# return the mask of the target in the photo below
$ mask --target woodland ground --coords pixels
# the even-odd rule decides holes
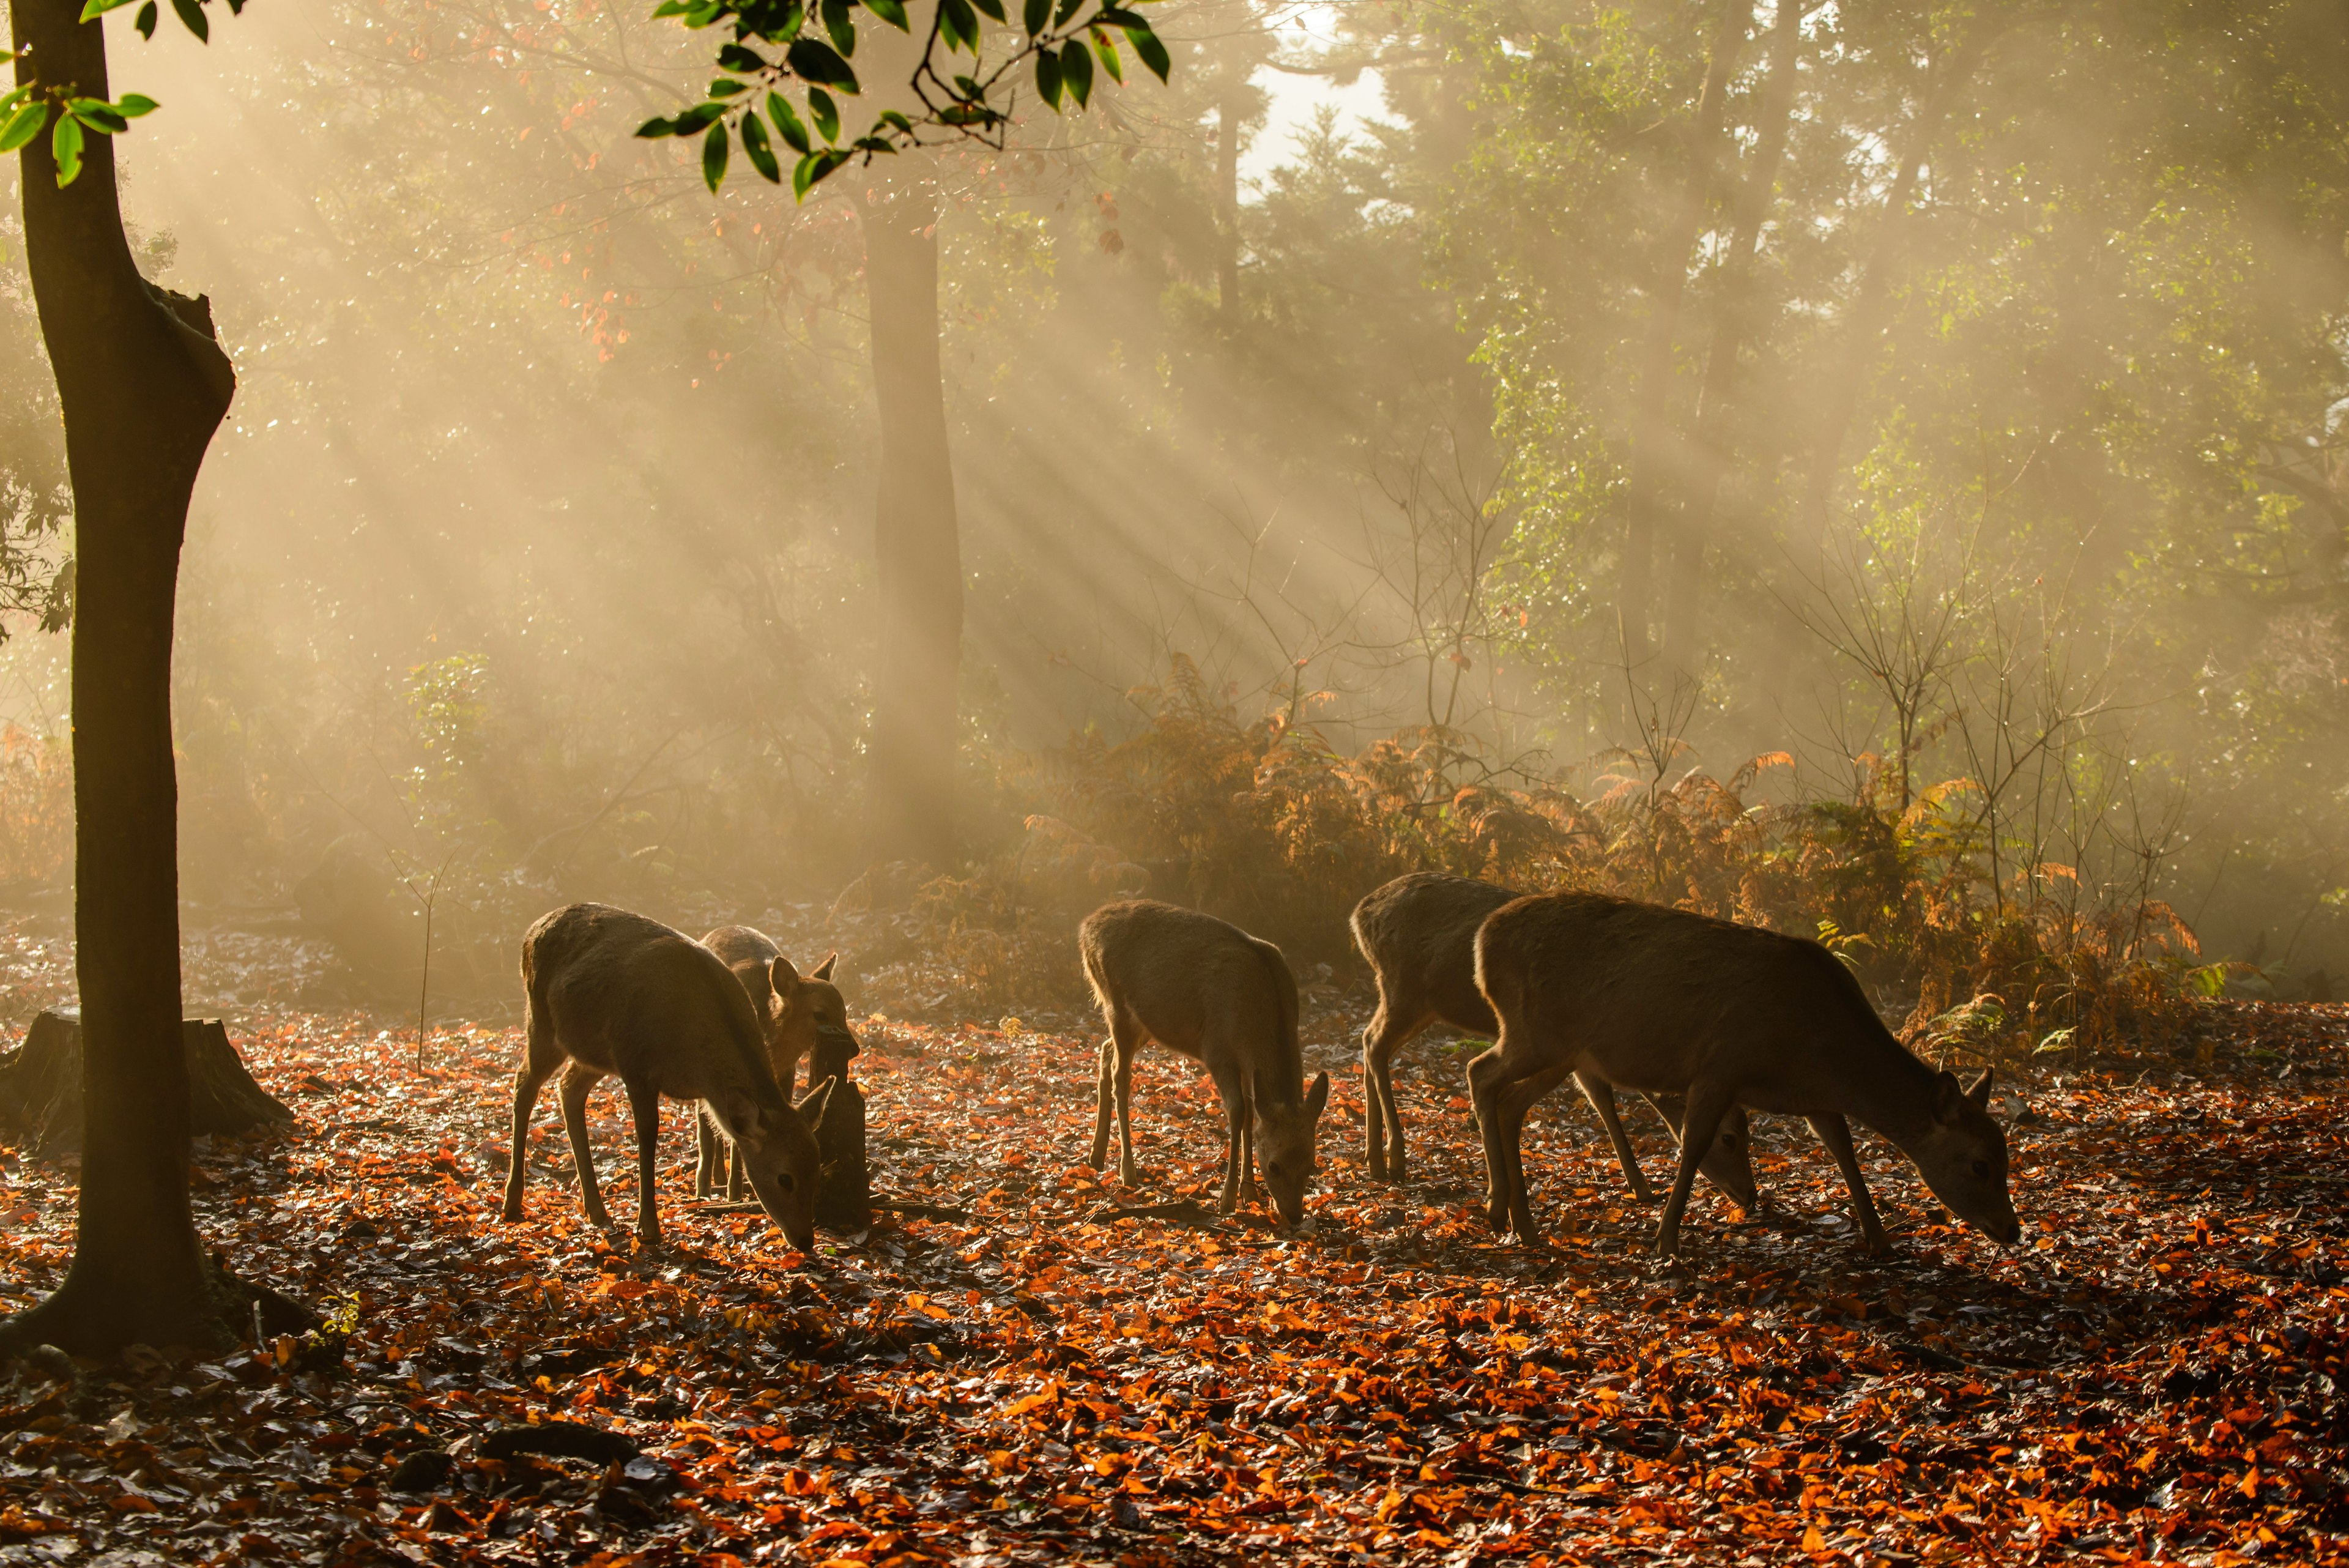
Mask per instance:
[[[897,1215],[800,1258],[761,1218],[693,1204],[687,1115],[668,1110],[663,1251],[585,1225],[549,1094],[538,1116],[528,1220],[497,1220],[516,1031],[509,1019],[434,1032],[419,1072],[410,1017],[303,1010],[285,952],[193,940],[188,993],[231,1002],[231,1033],[257,1077],[299,1113],[292,1131],[198,1143],[200,1222],[233,1266],[356,1324],[339,1365],[293,1342],[203,1362],[140,1352],[67,1383],[26,1366],[0,1388],[0,1562],[1572,1562],[2320,1561],[2349,1559],[2349,1417],[2341,1392],[2349,1267],[2342,1110],[2349,1009],[2214,1003],[2200,1040],[2177,1057],[2049,1066],[2007,1096],[2023,1248],[1934,1223],[1905,1162],[1864,1134],[1861,1151],[1897,1246],[1881,1261],[1857,1251],[1830,1164],[1798,1123],[1756,1121],[1763,1210],[1745,1220],[1709,1195],[1692,1205],[1689,1255],[1669,1266],[1642,1255],[1653,1212],[1630,1201],[1587,1109],[1556,1096],[1528,1128],[1527,1161],[1554,1250],[1497,1244],[1481,1220],[1482,1169],[1453,1043],[1421,1042],[1400,1075],[1415,1167],[1405,1190],[1366,1179],[1353,1038],[1368,1002],[1330,987],[1309,992],[1309,1062],[1335,1076],[1313,1234],[1276,1238],[1259,1207],[1224,1225],[1116,1217],[1114,1205],[1213,1196],[1220,1123],[1204,1079],[1164,1053],[1143,1056],[1134,1091],[1145,1188],[1132,1194],[1088,1171],[1096,1025],[1071,1012],[979,1023],[861,1022],[876,1186],[932,1213]],[[29,1303],[62,1276],[72,1239],[74,1166],[0,1150],[0,1305]],[[0,1001],[16,1021],[70,992],[69,951],[47,922],[0,929]],[[621,1433],[639,1452],[609,1462],[488,1455],[499,1428],[557,1419]],[[608,1089],[594,1106],[612,1211],[634,1212],[625,1107]],[[1667,1170],[1661,1127],[1634,1117],[1651,1178]]]

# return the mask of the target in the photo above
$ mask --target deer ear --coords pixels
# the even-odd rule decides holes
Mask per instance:
[[[1978,1108],[1985,1111],[1989,1108],[1992,1080],[1992,1069],[1985,1068],[1980,1077],[1965,1090],[1966,1096]]]
[[[779,953],[771,961],[770,969],[771,987],[779,998],[789,995],[800,983],[800,977],[789,960]]]
[[[832,980],[837,955],[836,951],[828,955],[812,972],[811,978],[817,981],[828,981]]]
[[[1964,1092],[1956,1077],[1949,1072],[1941,1071],[1936,1075],[1932,1113],[1936,1121],[1945,1125],[1953,1123],[1959,1118],[1964,1100]]]
[[[1305,1098],[1305,1109],[1309,1125],[1318,1123],[1326,1106],[1330,1087],[1329,1074],[1325,1071],[1317,1075]]]
[[[811,1135],[820,1131],[833,1097],[839,1080],[835,1077],[829,1077],[802,1100],[795,1108]]]

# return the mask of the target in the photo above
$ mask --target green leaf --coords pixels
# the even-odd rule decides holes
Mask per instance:
[[[21,106],[0,127],[0,154],[14,152],[30,142],[47,120],[49,107],[46,102],[36,101]]]
[[[706,102],[692,107],[681,113],[672,123],[671,134],[682,138],[697,134],[724,117],[727,106],[721,103]]]
[[[52,148],[57,165],[57,183],[61,188],[72,183],[81,171],[84,138],[80,121],[69,114],[60,114],[52,133]]]
[[[722,78],[712,80],[709,88],[709,95],[711,99],[719,99],[735,96],[752,89],[751,84],[735,78]]]
[[[156,0],[146,0],[136,16],[134,25],[143,39],[151,39],[160,18]]]
[[[67,111],[90,130],[108,136],[129,130],[127,119],[103,100],[86,98],[73,98],[67,100]]]
[[[1126,28],[1128,39],[1137,57],[1163,83],[1168,80],[1171,64],[1167,49],[1153,30],[1144,24],[1140,26],[1129,25]]]
[[[859,89],[856,77],[845,60],[827,44],[803,37],[792,42],[788,51],[788,63],[792,72],[812,84],[835,88],[854,96]]]
[[[909,20],[901,0],[865,0],[865,7],[881,19],[903,31],[910,31]]]
[[[721,184],[727,167],[730,145],[728,129],[723,122],[711,125],[703,143],[702,168],[705,182],[714,194]]]
[[[781,183],[781,170],[765,129],[755,109],[747,109],[740,123],[740,133],[745,152],[758,172],[771,183]]]
[[[1057,27],[1065,26],[1081,7],[1084,0],[1061,0],[1052,25]]]
[[[639,138],[650,139],[667,138],[676,134],[675,121],[666,118],[657,117],[648,119],[639,126],[634,134]]]
[[[802,158],[794,170],[793,182],[795,198],[802,200],[812,187],[847,161],[852,154],[839,150],[827,150]]]
[[[1092,57],[1085,44],[1079,40],[1071,42],[1061,52],[1061,64],[1064,88],[1080,109],[1087,107],[1092,82]]]
[[[78,22],[86,23],[102,15],[133,3],[133,0],[88,0],[79,14]]]
[[[1046,103],[1057,110],[1062,99],[1063,87],[1061,65],[1057,53],[1050,48],[1037,50],[1035,57],[1035,74],[1038,91]]]
[[[198,0],[172,0],[174,9],[181,21],[200,42],[208,42],[209,33],[208,20]]]
[[[967,48],[976,56],[979,52],[978,18],[968,0],[940,0],[939,16],[941,30],[947,34],[949,48]]]
[[[1027,34],[1031,37],[1042,31],[1050,19],[1052,0],[1026,0],[1023,17],[1023,22]]]
[[[1123,85],[1123,79],[1121,60],[1111,36],[1097,28],[1091,30],[1090,37],[1095,52],[1104,69],[1112,79]]]
[[[827,143],[838,140],[840,121],[834,99],[820,89],[811,88],[808,94],[809,108],[812,122],[819,137]]]
[[[800,36],[805,23],[805,9],[797,0],[789,0],[771,19],[766,16],[767,11],[776,8],[765,4],[757,5],[754,10],[742,13],[746,17],[756,14],[756,24],[749,24],[760,36],[771,42],[787,45]]]
[[[112,106],[126,119],[138,118],[153,111],[160,106],[156,101],[140,93],[126,94],[119,102]]]
[[[972,0],[978,10],[999,24],[1006,22],[1006,13],[1001,0]]]
[[[653,19],[659,19],[684,15],[693,7],[688,0],[663,0],[653,14]]]
[[[719,67],[727,71],[746,75],[757,74],[768,68],[768,62],[760,55],[738,43],[728,43],[721,47],[717,57]]]
[[[796,151],[803,155],[811,151],[811,142],[806,130],[790,103],[778,92],[771,92],[767,100],[767,110],[782,140]]]
[[[0,117],[5,117],[26,99],[34,89],[30,84],[17,88],[0,98]]]
[[[821,14],[825,30],[836,50],[844,57],[853,57],[856,42],[856,32],[847,0],[822,0]]]
[[[894,109],[882,111],[879,119],[903,134],[909,136],[913,135],[913,127],[906,116]]]

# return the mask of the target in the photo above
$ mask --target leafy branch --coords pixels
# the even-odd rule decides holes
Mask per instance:
[[[81,96],[36,81],[26,83],[0,97],[0,154],[14,152],[29,144],[55,117],[50,137],[59,188],[70,185],[81,171],[87,134],[113,135],[129,130],[129,122],[159,108],[156,101],[133,92],[114,102]],[[109,0],[89,0],[92,6],[103,6]],[[112,4],[127,4],[129,0],[112,0]]]
[[[735,136],[753,168],[771,183],[782,182],[777,141],[797,155],[791,180],[797,198],[852,160],[932,143],[926,131],[1002,148],[1018,68],[1030,65],[1038,95],[1057,111],[1066,100],[1081,109],[1089,103],[1096,67],[1119,83],[1124,79],[1119,34],[1146,68],[1164,81],[1171,69],[1168,51],[1144,17],[1109,0],[1025,0],[1017,47],[982,72],[982,16],[1009,28],[1004,0],[938,0],[911,86],[922,107],[918,117],[885,109],[864,133],[843,141],[843,122],[835,94],[856,97],[862,89],[854,67],[859,7],[910,36],[911,25],[902,0],[664,0],[653,15],[678,17],[688,29],[731,25],[736,37],[718,51],[722,77],[710,81],[706,98],[676,116],[649,119],[636,133],[647,139],[701,137],[703,177],[713,192],[723,183]],[[794,82],[804,88],[804,117],[783,93]],[[955,54],[971,55],[971,74],[956,71]],[[750,47],[754,40],[783,50],[776,59]],[[823,36],[809,32],[812,8]]]

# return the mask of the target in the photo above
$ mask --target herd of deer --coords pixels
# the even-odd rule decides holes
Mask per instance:
[[[1661,1254],[1676,1251],[1681,1218],[1700,1169],[1743,1208],[1754,1202],[1745,1111],[1802,1115],[1838,1164],[1869,1250],[1886,1241],[1856,1156],[1847,1118],[1857,1118],[1902,1149],[1949,1210],[2003,1244],[2017,1241],[2002,1129],[1989,1112],[1990,1074],[1968,1087],[1915,1057],[1888,1031],[1847,967],[1816,942],[1591,892],[1524,897],[1467,877],[1418,873],[1366,896],[1350,917],[1356,943],[1376,974],[1380,1002],[1363,1035],[1368,1159],[1373,1178],[1402,1179],[1405,1147],[1391,1077],[1394,1052],[1434,1021],[1495,1039],[1466,1070],[1488,1172],[1487,1215],[1495,1229],[1537,1241],[1521,1158],[1521,1132],[1529,1108],[1570,1074],[1600,1117],[1634,1194],[1651,1199],[1616,1110],[1617,1088],[1641,1093],[1675,1130],[1681,1157],[1654,1242]],[[590,1157],[584,1106],[595,1083],[616,1075],[626,1087],[637,1138],[640,1236],[658,1241],[653,1179],[662,1096],[699,1103],[699,1194],[713,1190],[723,1157],[796,1248],[812,1247],[820,1131],[835,1080],[791,1101],[796,1069],[821,1031],[848,1027],[829,959],[804,979],[762,934],[725,927],[698,941],[647,918],[599,904],[574,904],[542,917],[523,940],[526,1058],[516,1077],[505,1220],[522,1218],[529,1120],[546,1078],[561,1067],[560,1100],[591,1223],[608,1226]],[[1279,949],[1206,914],[1158,902],[1123,900],[1093,911],[1078,931],[1083,969],[1110,1029],[1101,1050],[1092,1167],[1103,1167],[1114,1118],[1123,1182],[1138,1181],[1130,1126],[1132,1061],[1149,1040],[1197,1059],[1217,1086],[1227,1121],[1221,1211],[1231,1213],[1257,1171],[1287,1226],[1302,1220],[1330,1079],[1303,1080],[1296,983]]]

